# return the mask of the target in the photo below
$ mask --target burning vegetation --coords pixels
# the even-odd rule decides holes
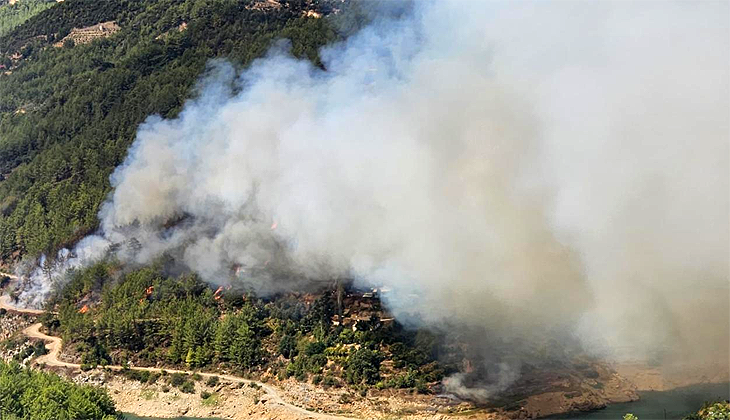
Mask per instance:
[[[104,270],[115,272],[110,265],[104,264],[78,272],[54,302],[60,311],[45,323],[71,339],[69,346],[77,351],[80,359],[89,364],[109,364],[132,360],[138,366],[164,364],[194,368],[214,368],[237,372],[249,372],[281,379],[291,376],[330,385],[364,385],[382,388],[417,388],[424,392],[431,392],[446,371],[436,360],[438,344],[436,335],[425,331],[408,331],[395,322],[383,311],[378,294],[370,290],[358,290],[350,283],[312,293],[283,293],[263,299],[234,285],[210,289],[195,276],[168,277],[159,271],[148,268],[127,273],[118,278],[97,275]],[[99,305],[84,304],[80,310],[68,311],[63,308],[74,307],[95,293],[100,293]],[[86,289],[90,277],[95,277],[90,290]],[[90,335],[76,334],[89,328]]]
[[[480,407],[530,415],[555,412],[555,401],[571,409],[597,408],[608,402],[636,399],[630,386],[607,367],[584,355],[571,354],[558,361],[544,348],[535,350],[530,362],[521,364],[509,386],[480,394],[463,394],[461,400],[447,397],[453,376],[442,385],[442,378],[462,371],[460,386],[470,389],[489,389],[505,372],[484,360],[482,352],[472,347],[473,339],[464,340],[452,331],[405,328],[384,309],[381,298],[387,298],[388,290],[381,288],[358,288],[349,280],[322,282],[323,287],[317,291],[282,293],[262,298],[239,284],[211,288],[194,275],[168,276],[158,268],[148,268],[122,273],[109,263],[100,263],[76,273],[64,291],[51,301],[59,311],[45,316],[44,323],[55,333],[71,339],[66,344],[69,353],[88,366],[131,362],[136,366],[167,366],[171,368],[200,369],[256,376],[263,380],[283,381],[290,377],[324,387],[345,387],[373,396],[393,393],[421,395],[420,399],[454,411],[464,399]],[[544,345],[565,348],[565,344],[552,342]],[[98,302],[92,302],[90,296],[97,296]]]
[[[9,260],[74,244],[52,258],[29,259],[20,301],[39,306],[50,295],[59,312],[46,324],[65,336],[84,364],[123,362],[218,369],[368,389],[411,389],[424,394],[445,392],[488,405],[519,401],[519,411],[530,404],[529,395],[545,391],[561,401],[583,395],[612,398],[601,386],[612,377],[584,353],[617,359],[658,357],[660,362],[728,360],[728,319],[715,319],[728,311],[728,121],[727,24],[718,20],[727,7],[707,4],[689,11],[676,3],[659,12],[616,3],[601,7],[567,4],[556,6],[466,8],[451,2],[414,3],[318,53],[318,47],[338,36],[330,19],[308,11],[314,2],[255,1],[202,3],[193,16],[166,16],[164,22],[149,24],[167,3],[146,7],[140,17],[88,1],[99,18],[73,27],[119,21],[122,28],[145,27],[152,38],[135,45],[128,32],[111,25],[103,33],[129,41],[129,47],[116,48],[106,39],[78,50],[116,51],[103,60],[80,60],[84,74],[106,74],[110,79],[90,77],[82,89],[111,86],[122,99],[89,114],[89,102],[34,100],[48,105],[49,126],[30,108],[11,117],[24,123],[2,132],[21,140],[0,143],[9,158],[0,162],[3,174],[0,255]],[[191,89],[194,78],[179,84],[180,70],[162,74],[150,62],[169,62],[177,70],[203,65],[198,56],[246,56],[245,63],[212,62],[191,101],[177,91]],[[270,44],[238,45],[235,39],[251,40],[250,29],[279,27],[260,39],[291,38],[292,45],[278,44],[262,60],[249,61]],[[39,151],[39,162],[25,167],[39,145],[56,144],[49,127],[62,127],[62,138],[82,138],[68,156],[56,153],[62,146]],[[34,20],[26,28],[38,48],[52,41]],[[61,98],[115,98],[103,90],[79,91]],[[3,50],[38,56],[16,36]],[[0,87],[18,110],[25,93],[12,91],[10,81]],[[111,161],[105,172],[69,165]],[[55,72],[67,86],[83,81],[65,70]],[[70,50],[46,51],[59,67]],[[8,81],[35,78],[32,68]],[[104,133],[131,133],[135,135],[96,138]],[[39,182],[30,184],[19,177],[22,173]]]

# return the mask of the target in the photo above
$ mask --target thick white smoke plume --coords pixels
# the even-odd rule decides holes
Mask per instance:
[[[350,275],[364,283],[390,286],[387,304],[396,315],[410,314],[428,324],[464,324],[527,339],[539,330],[575,333],[588,348],[621,356],[653,355],[728,361],[728,179],[729,81],[728,3],[589,2],[517,3],[435,2],[418,5],[411,19],[378,22],[345,42],[322,51],[325,72],[278,49],[239,75],[226,63],[214,63],[195,98],[174,121],[151,117],[142,127],[125,163],[112,175],[114,192],[102,210],[100,235],[82,241],[74,253],[92,258],[116,243],[123,259],[144,263],[167,251],[211,283],[227,283],[233,276],[250,281],[262,292],[291,288],[292,281]]]

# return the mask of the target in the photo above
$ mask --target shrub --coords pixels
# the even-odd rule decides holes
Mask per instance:
[[[304,361],[303,363],[304,357],[300,356],[293,362],[289,363],[286,368],[286,376],[289,377],[293,376],[297,377],[301,376],[304,372]]]
[[[186,381],[179,387],[182,392],[191,394],[195,392],[195,388],[194,383],[190,381]]]
[[[392,388],[410,388],[416,386],[416,380],[417,372],[413,370],[409,370],[407,373],[394,376],[385,381],[385,387]]]
[[[84,351],[82,351],[82,363],[87,363],[94,366],[99,365],[106,365],[111,363],[111,358],[108,353],[105,347],[99,344],[94,345],[90,346]],[[123,368],[128,369],[128,365],[129,364],[125,363]]]
[[[143,370],[141,371],[136,371],[138,372],[137,379],[140,382],[144,383],[148,382],[151,374],[149,371]]]
[[[424,381],[421,380],[417,381],[417,382],[415,387],[417,392],[421,394],[429,394],[431,391]]]
[[[374,384],[379,378],[379,369],[381,361],[380,355],[376,352],[367,348],[363,347],[357,350],[348,357],[346,361],[345,378],[349,384]]]
[[[307,356],[311,356],[323,353],[326,348],[325,344],[319,341],[314,342],[310,343],[305,347],[305,353]]]
[[[152,373],[148,371],[140,370],[124,369],[121,374],[125,377],[129,379],[138,381],[142,383],[147,383],[149,380]]]
[[[33,355],[36,357],[44,355],[48,353],[44,342],[40,341],[39,341],[34,344],[33,349]]]
[[[173,373],[170,378],[170,383],[172,386],[179,387],[182,385],[186,382],[186,377],[187,375],[180,373]]]
[[[337,385],[337,382],[335,378],[331,375],[327,375],[323,378],[322,382],[324,386],[328,387]]]
[[[201,394],[202,404],[208,406],[214,406],[218,404],[218,395],[215,393],[206,392],[202,392]]]
[[[207,386],[212,387],[216,386],[219,382],[219,377],[217,376],[211,376],[207,378],[206,384]]]
[[[279,353],[283,355],[285,358],[289,359],[294,357],[298,354],[297,347],[297,343],[295,337],[290,335],[286,334],[281,339],[278,345],[278,349]]]
[[[309,358],[306,362],[306,371],[310,373],[316,374],[321,373],[324,367],[327,363],[327,357],[323,354],[315,354]]]
[[[355,332],[350,329],[343,329],[340,333],[337,339],[340,343],[345,344],[352,344],[355,340]]]

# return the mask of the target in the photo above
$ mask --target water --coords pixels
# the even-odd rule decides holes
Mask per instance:
[[[725,400],[730,399],[730,383],[722,384],[705,384],[695,385],[668,391],[654,391],[640,392],[640,400],[634,402],[613,404],[605,409],[586,413],[579,413],[550,417],[550,419],[595,420],[621,420],[626,413],[632,413],[642,420],[677,420],[692,412],[696,411],[707,401]]]

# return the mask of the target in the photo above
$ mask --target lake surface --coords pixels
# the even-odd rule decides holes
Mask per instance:
[[[690,413],[699,409],[705,401],[725,400],[730,399],[730,383],[722,384],[704,384],[691,386],[668,391],[657,391],[639,392],[641,399],[635,402],[613,404],[605,409],[586,413],[578,413],[549,417],[552,420],[564,419],[577,420],[621,420],[626,413],[633,413],[641,420],[678,420]],[[140,417],[125,413],[127,420],[170,420],[151,417]],[[184,417],[179,417],[171,420],[219,420],[221,419],[207,419]]]
[[[722,384],[705,384],[689,386],[668,391],[655,391],[639,392],[641,400],[633,402],[613,404],[605,409],[586,413],[579,413],[550,417],[550,419],[595,420],[621,420],[626,413],[632,413],[642,420],[677,420],[694,411],[698,410],[705,401],[725,400],[730,399],[730,383]]]

